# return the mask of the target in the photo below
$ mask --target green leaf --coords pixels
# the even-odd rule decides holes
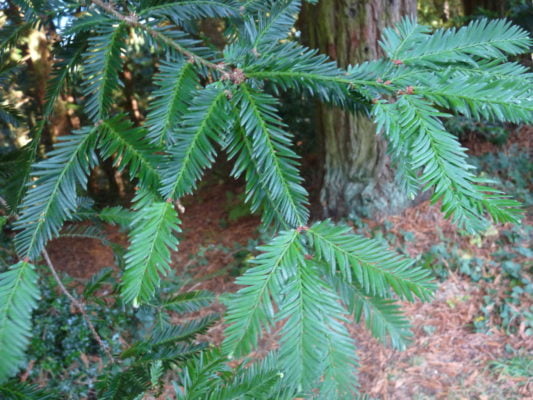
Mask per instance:
[[[96,36],[89,38],[89,48],[85,54],[84,73],[85,80],[84,85],[84,92],[88,99],[86,103],[86,112],[90,119],[96,122],[109,116],[113,103],[113,91],[119,87],[119,78],[118,74],[122,67],[122,61],[121,54],[124,43],[125,37],[128,31],[126,23],[115,24],[111,25],[112,21],[110,23],[99,25]]]
[[[408,65],[416,65],[431,66],[436,64],[455,63],[463,63],[475,65],[475,59],[497,59],[522,53],[528,50],[531,42],[527,32],[505,20],[495,20],[479,19],[471,22],[466,26],[456,29],[438,29],[430,35],[428,29],[414,27],[412,21],[404,20],[404,27],[400,27],[400,35],[393,39],[394,35],[390,29],[384,37],[388,38],[385,47],[387,52]]]
[[[194,100],[183,119],[183,127],[175,134],[176,144],[169,149],[169,160],[161,171],[163,188],[162,186],[161,193],[164,198],[178,199],[184,195],[192,193],[196,186],[197,181],[201,178],[203,171],[214,162],[216,152],[213,142],[218,140],[219,135],[225,132],[229,124],[227,116],[227,102],[226,95],[221,87],[211,86],[197,92]]]
[[[0,386],[0,395],[3,400],[53,400],[58,398],[58,394],[38,387],[38,386],[20,382],[14,380],[1,385]]]
[[[350,283],[354,278],[363,289],[365,293],[372,296],[387,297],[391,295],[391,288],[399,297],[412,301],[415,295],[422,300],[428,300],[431,296],[435,286],[431,279],[428,271],[418,267],[413,266],[413,261],[405,258],[396,253],[389,250],[378,242],[352,233],[350,227],[343,225],[335,226],[330,221],[316,222],[308,231],[308,236],[312,241],[317,259],[325,262],[330,268],[333,275],[337,270],[345,280]]]
[[[162,62],[159,68],[159,73],[155,75],[154,80],[158,87],[153,93],[154,99],[150,104],[146,124],[149,131],[147,135],[152,143],[156,143],[161,146],[161,145],[175,142],[175,133],[182,118],[186,113],[188,107],[193,99],[195,92],[195,88],[198,83],[198,78],[193,64],[189,62],[181,62],[175,59],[170,62]]]
[[[533,80],[527,80],[524,75],[521,80],[488,80],[483,77],[450,71],[448,74],[444,74],[440,77],[429,76],[421,82],[420,87],[416,86],[415,91],[436,104],[472,119],[520,123],[533,123],[533,101],[532,90]]]
[[[82,32],[94,31],[98,31],[99,27],[103,25],[110,25],[116,22],[110,17],[106,15],[100,14],[92,14],[88,13],[81,16],[81,17],[73,19],[65,30],[65,36],[68,36],[81,33]]]
[[[254,156],[253,143],[251,139],[245,133],[243,128],[237,123],[233,129],[229,131],[226,137],[225,149],[228,154],[228,159],[234,159],[234,164],[230,175],[239,179],[243,174],[246,181],[246,196],[245,201],[250,204],[250,208],[252,212],[260,211],[262,221],[265,226],[272,224],[276,227],[280,227],[287,230],[291,225],[292,218],[290,213],[290,209],[283,207],[283,199],[279,198],[275,199],[272,194],[263,177],[257,161]]]
[[[126,267],[122,279],[122,295],[127,302],[132,302],[136,305],[149,301],[160,283],[160,275],[166,274],[170,269],[170,260],[171,251],[176,250],[178,241],[174,233],[181,231],[179,227],[180,222],[172,204],[168,202],[155,202],[138,210],[132,224],[132,230],[130,234],[130,245],[125,257]]]
[[[221,355],[218,349],[212,349],[212,350],[200,353],[197,357],[190,360],[186,363],[179,373],[180,387],[175,384],[177,399],[184,400],[198,400],[209,399],[209,396],[216,387],[221,387],[223,383],[222,376],[229,373],[229,367],[226,365],[227,359]]]
[[[84,128],[68,136],[61,136],[53,151],[48,154],[48,158],[36,163],[32,175],[38,179],[33,181],[23,201],[21,215],[15,226],[21,230],[15,238],[15,242],[18,254],[22,257],[37,258],[48,240],[58,235],[60,229],[65,220],[70,219],[77,206],[77,188],[86,186],[90,170],[97,162],[94,150],[96,144],[97,128]]]
[[[280,40],[286,38],[290,30],[294,25],[298,14],[300,10],[300,0],[281,0],[273,3],[272,6],[258,12],[256,18],[250,17],[245,23],[242,35],[252,48],[261,51],[274,47]]]
[[[157,329],[153,332],[151,338],[146,342],[151,346],[155,347],[159,346],[168,345],[181,341],[192,340],[196,335],[204,333],[217,321],[220,319],[220,314],[212,313],[200,319],[194,319],[185,323],[169,326],[161,329]]]
[[[29,343],[32,332],[32,312],[37,306],[37,301],[40,295],[37,283],[37,275],[34,270],[34,266],[22,261],[12,266],[6,271],[0,274],[0,383],[5,381],[10,377],[16,374],[19,369],[25,362],[25,351]]]
[[[277,89],[285,90],[290,89],[316,96],[326,102],[330,102],[336,105],[345,106],[350,102],[349,92],[350,82],[347,77],[343,77],[344,72],[338,68],[334,62],[329,60],[327,56],[318,54],[318,51],[301,46],[293,42],[288,42],[280,45],[265,54],[251,60],[243,69],[247,78],[265,80],[275,85]]]
[[[99,211],[97,215],[99,219],[107,223],[114,225],[118,225],[124,228],[128,228],[132,222],[133,216],[131,212],[127,209],[123,208],[119,206],[113,207],[105,207]]]
[[[119,167],[119,171],[127,167],[130,175],[139,178],[140,186],[155,190],[159,185],[159,175],[157,168],[161,158],[156,155],[157,148],[149,144],[145,139],[146,132],[143,128],[137,127],[133,127],[132,123],[123,115],[119,115],[113,118],[104,121],[99,125],[100,133],[98,143],[98,147],[104,158],[114,157],[114,165]]]
[[[409,322],[402,312],[398,303],[391,299],[387,299],[366,295],[359,285],[353,282],[350,284],[336,276],[332,276],[333,285],[337,288],[344,303],[354,318],[357,323],[364,319],[367,327],[375,338],[386,344],[390,344],[394,349],[404,350],[410,342],[412,335]]]
[[[241,399],[266,399],[289,400],[294,399],[294,392],[280,390],[284,375],[280,370],[277,358],[271,356],[261,360],[257,360],[252,363],[242,363],[225,385],[218,385],[213,388],[208,399],[212,400]]]
[[[225,331],[225,339],[223,343],[223,351],[232,357],[244,355],[257,346],[258,340],[262,333],[262,328],[267,328],[273,323],[274,311],[274,304],[279,303],[284,284],[284,268],[295,262],[295,259],[302,256],[301,245],[296,231],[290,230],[281,233],[267,245],[259,247],[262,252],[257,258],[251,261],[255,266],[247,270],[241,277],[237,278],[236,283],[243,286],[239,291],[228,299],[226,321],[228,325]]]
[[[206,291],[191,291],[179,294],[163,300],[160,302],[160,306],[165,309],[167,309],[177,313],[189,313],[197,311],[212,304],[215,298],[213,293]]]
[[[301,185],[302,179],[299,174],[297,156],[295,152],[290,148],[291,140],[290,136],[283,130],[284,126],[280,121],[275,108],[276,100],[267,94],[261,93],[242,83],[234,98],[239,110],[239,117],[247,135],[253,143],[253,155],[260,173],[274,201],[280,204],[281,212],[292,227],[305,225],[309,217],[307,207],[308,201],[307,192]]]
[[[302,256],[297,263],[291,263],[284,273],[288,276],[283,289],[284,298],[279,307],[278,320],[285,320],[280,336],[280,363],[287,376],[287,382],[297,387],[299,391],[308,391],[316,387],[319,378],[323,377],[322,389],[329,395],[334,396],[325,398],[341,398],[345,395],[354,393],[355,387],[355,373],[356,359],[354,342],[344,324],[348,322],[338,297],[320,277],[314,263],[305,261]]]
[[[456,137],[446,131],[440,118],[449,116],[439,111],[418,95],[404,95],[394,105],[374,108],[378,126],[389,130],[388,137],[398,137],[407,145],[407,156],[412,171],[422,169],[421,175],[418,179],[427,189],[434,188],[432,202],[442,201],[442,211],[456,223],[471,232],[482,231],[488,225],[483,212],[489,212],[496,220],[504,222],[517,222],[519,218],[519,204],[491,188],[480,185],[481,181],[470,171],[474,168],[468,164],[465,150],[459,143]],[[389,123],[396,118],[397,124]]]
[[[139,15],[148,18],[153,17],[157,18],[166,17],[170,19],[178,26],[188,23],[192,20],[206,18],[222,18],[226,17],[237,16],[239,12],[239,2],[232,0],[180,0],[182,1],[165,2],[147,7],[142,10]]]
[[[108,372],[104,375],[100,376],[95,386],[98,394],[98,399],[105,400],[136,400],[138,396],[143,394],[150,389],[150,372],[148,367],[142,366],[137,366],[116,371]]]
[[[83,53],[86,47],[86,38],[82,36],[82,37],[76,39],[62,50],[59,56],[65,58],[54,66],[53,74],[48,83],[46,89],[46,103],[43,112],[43,116],[46,120],[53,114],[57,100],[61,94],[66,83],[70,78],[74,68],[81,63]]]

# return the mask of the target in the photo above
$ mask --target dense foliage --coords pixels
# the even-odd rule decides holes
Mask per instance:
[[[18,47],[23,30],[53,22],[60,36],[52,50],[57,60],[40,119],[32,127],[32,141],[20,150],[4,176],[3,194],[12,215],[18,215],[15,244],[19,260],[0,275],[0,381],[5,381],[22,367],[31,334],[31,315],[39,299],[37,265],[48,241],[59,235],[66,221],[91,217],[122,224],[129,230],[130,241],[120,285],[121,298],[129,306],[149,305],[158,294],[161,279],[170,269],[170,253],[178,248],[180,225],[177,203],[184,195],[193,193],[203,175],[222,151],[235,163],[231,175],[246,179],[246,201],[276,233],[236,283],[244,287],[227,298],[225,339],[221,349],[207,351],[179,343],[209,324],[204,320],[193,326],[166,326],[120,357],[130,362],[100,382],[101,398],[135,398],[156,385],[168,364],[179,365],[176,389],[179,398],[289,398],[298,397],[353,398],[356,388],[356,347],[345,326],[351,319],[364,320],[374,336],[401,349],[409,342],[409,324],[395,301],[430,298],[435,286],[427,271],[378,242],[352,232],[349,227],[328,221],[310,222],[307,193],[300,177],[298,156],[292,148],[292,139],[278,113],[278,93],[288,90],[310,96],[339,107],[372,115],[388,144],[402,183],[412,197],[420,191],[432,191],[432,201],[442,203],[442,211],[462,228],[474,233],[487,228],[488,217],[497,222],[518,222],[519,204],[491,186],[491,182],[476,175],[456,137],[447,131],[443,120],[456,113],[475,120],[532,122],[531,74],[522,66],[506,58],[528,51],[531,42],[524,31],[504,21],[479,20],[459,29],[432,31],[409,19],[386,31],[381,44],[386,57],[342,70],[322,55],[287,39],[299,10],[299,0],[255,1],[212,0],[128,1],[117,4],[94,0],[83,5],[60,0],[37,2],[15,1],[20,18],[9,18],[2,29],[3,73],[10,73],[9,51]],[[131,209],[88,210],[83,196],[91,169],[107,158],[130,175],[138,187]],[[145,123],[140,123],[116,106],[121,94],[120,71],[135,52],[158,55],[159,61]],[[70,135],[60,137],[53,150],[36,163],[40,138],[65,87],[80,73],[83,79],[83,127]],[[262,334],[281,322],[279,350],[260,363],[243,362],[235,371],[226,366],[227,359],[242,359],[257,347]],[[204,44],[197,36],[197,21],[207,18],[224,19],[226,44],[222,52]],[[6,124],[20,123],[11,106],[3,103],[1,116]]]

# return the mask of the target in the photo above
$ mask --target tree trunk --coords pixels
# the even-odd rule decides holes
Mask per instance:
[[[408,200],[400,191],[394,181],[394,172],[390,170],[385,144],[376,134],[374,125],[367,117],[354,115],[323,105],[318,105],[316,116],[316,129],[324,148],[324,173],[320,198],[325,216],[336,218],[350,215],[367,216],[390,213],[399,211],[408,204]],[[316,5],[304,4],[301,16],[300,24],[304,43],[310,47],[315,48],[335,59],[341,67],[377,58],[382,55],[378,42],[383,29],[399,21],[403,15],[416,15],[416,0],[322,0]]]

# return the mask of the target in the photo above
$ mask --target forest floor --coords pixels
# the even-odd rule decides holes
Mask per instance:
[[[533,338],[526,335],[526,322],[519,323],[513,333],[506,332],[496,321],[487,321],[487,330],[481,331],[474,329],[475,323],[484,319],[487,303],[486,294],[499,290],[502,278],[497,271],[500,265],[488,263],[481,267],[481,274],[496,276],[491,280],[474,280],[457,267],[457,258],[445,258],[440,267],[446,271],[433,300],[427,303],[404,304],[404,309],[413,326],[414,340],[405,352],[395,351],[377,342],[362,325],[349,326],[357,342],[360,366],[358,378],[362,392],[381,399],[533,399]],[[173,255],[174,267],[178,273],[190,276],[189,288],[210,290],[219,293],[238,290],[233,279],[243,268],[242,255],[246,256],[250,241],[257,240],[259,218],[247,214],[238,201],[243,189],[238,184],[216,179],[195,196],[184,200],[183,229],[179,251]],[[451,223],[443,218],[437,206],[424,202],[400,214],[377,221],[363,221],[368,232],[374,232],[385,225],[387,234],[396,238],[396,245],[412,256],[430,264],[423,256],[441,242],[455,243],[461,258],[488,260],[501,245],[507,227],[499,226],[481,237],[474,238],[460,235]],[[63,238],[49,244],[49,251],[58,268],[76,278],[87,278],[103,267],[113,264],[113,253],[97,241]],[[473,142],[468,146],[474,155],[506,150],[490,144]],[[506,146],[513,144],[531,150],[530,132],[517,132]],[[222,323],[211,328],[207,335],[208,340],[218,343],[222,340]],[[109,239],[126,244],[126,237],[114,228],[109,227]],[[524,256],[513,260],[525,267],[526,273],[531,280],[531,259]],[[513,373],[512,362],[518,357],[525,363],[519,374]],[[276,347],[275,336],[262,340],[264,349]],[[521,306],[531,310],[532,298],[526,298]],[[523,226],[533,226],[530,209]],[[213,308],[221,312],[223,307],[218,303]]]

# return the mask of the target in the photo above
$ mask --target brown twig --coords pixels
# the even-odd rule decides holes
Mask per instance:
[[[142,29],[148,33],[153,37],[158,39],[164,42],[194,62],[204,65],[211,69],[219,71],[221,70],[221,65],[211,62],[183,47],[167,36],[141,23],[136,15],[125,15],[115,9],[111,3],[107,3],[101,0],[89,0],[94,4],[101,8],[119,20],[133,27],[136,27]]]
[[[54,278],[58,284],[61,290],[64,294],[79,311],[80,311],[93,336],[99,345],[104,351],[113,364],[115,362],[114,358],[108,346],[103,341],[97,332],[93,324],[88,315],[84,304],[73,296],[67,289],[64,285],[59,276],[49,256],[48,252],[44,249],[42,253],[47,265],[49,268]]]

